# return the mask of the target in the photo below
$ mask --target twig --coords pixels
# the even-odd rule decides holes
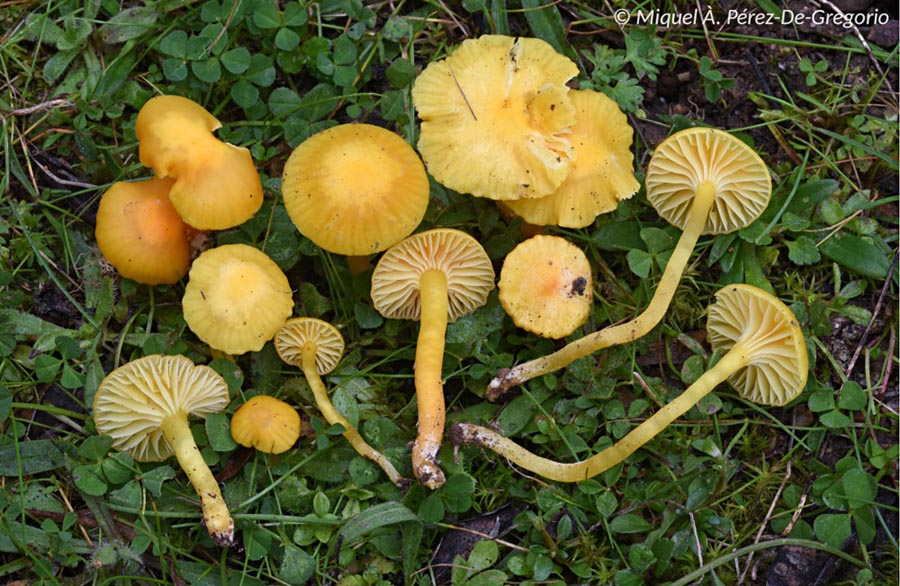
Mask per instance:
[[[845,377],[849,379],[850,374],[854,368],[862,349],[866,342],[873,326],[876,316],[880,313],[887,290],[898,263],[898,253],[895,253],[882,287],[871,318],[867,324],[848,365],[845,371]]]
[[[15,116],[23,116],[32,114],[36,112],[48,110],[60,107],[74,108],[76,104],[64,99],[54,99],[31,106],[10,111],[8,115]]]

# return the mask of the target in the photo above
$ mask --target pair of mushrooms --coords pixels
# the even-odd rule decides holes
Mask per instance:
[[[590,225],[599,214],[614,210],[619,200],[633,196],[640,187],[633,173],[632,128],[614,101],[598,91],[570,89],[566,84],[579,72],[576,64],[540,39],[499,35],[488,35],[464,41],[449,57],[429,64],[416,79],[412,92],[413,103],[422,122],[418,148],[432,176],[442,184],[461,193],[498,200],[528,223],[578,228]]]
[[[222,123],[194,101],[178,96],[165,95],[152,98],[139,111],[135,129],[139,144],[139,160],[154,170],[155,176],[147,180],[114,183],[101,199],[97,215],[95,234],[101,253],[124,277],[150,285],[175,283],[186,274],[194,248],[193,240],[204,231],[225,229],[238,225],[253,216],[262,204],[262,185],[248,150],[219,140],[213,133]]]
[[[572,342],[550,355],[527,362],[500,373],[488,386],[488,396],[494,399],[511,387],[537,376],[562,368],[579,358],[606,347],[633,341],[649,332],[662,318],[673,297],[695,243],[701,233],[727,233],[747,226],[763,212],[771,194],[771,183],[766,166],[750,147],[727,133],[711,128],[693,128],[674,134],[659,145],[651,159],[646,179],[647,198],[664,218],[683,230],[648,307],[640,315],[625,323],[610,326]],[[795,317],[776,297],[749,285],[730,285],[716,293],[716,302],[709,307],[707,329],[713,349],[725,355],[683,393],[611,447],[583,461],[563,464],[535,455],[491,429],[468,423],[454,424],[450,431],[451,441],[457,445],[472,443],[494,450],[522,468],[553,480],[572,482],[592,477],[623,461],[722,382],[728,379],[743,398],[763,404],[781,406],[795,398],[805,387],[808,368],[805,340]],[[558,296],[561,287],[547,287]]]

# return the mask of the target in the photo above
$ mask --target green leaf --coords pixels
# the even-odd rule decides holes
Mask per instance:
[[[275,3],[266,1],[268,2],[260,2],[256,3],[252,18],[254,24],[260,28],[265,29],[273,29],[281,26],[281,15]]]
[[[176,473],[175,469],[168,465],[162,465],[142,474],[140,478],[145,488],[154,496],[158,497],[161,495],[162,483],[175,477]]]
[[[214,58],[209,58],[198,61],[191,62],[191,70],[199,80],[208,83],[217,83],[221,78],[221,68],[218,59]]]
[[[292,51],[300,45],[300,36],[292,30],[287,28],[280,28],[276,34],[275,39],[275,44],[278,49],[287,52]]]
[[[248,49],[244,47],[239,47],[229,50],[222,54],[220,58],[222,66],[228,71],[233,74],[239,74],[243,73],[249,69],[251,62],[251,55]]]
[[[25,476],[46,472],[62,467],[65,463],[64,455],[52,440],[40,439],[24,442],[14,442],[7,440],[0,444],[0,476],[19,476],[21,466],[21,474]]]
[[[863,506],[867,507],[875,503],[877,492],[877,483],[874,477],[864,470],[859,468],[853,468],[844,473],[841,480],[849,507],[853,508]]]
[[[813,528],[816,538],[833,548],[838,549],[842,549],[844,542],[851,536],[851,530],[850,517],[846,514],[821,514],[814,519]]]
[[[188,36],[185,31],[175,29],[163,38],[159,45],[160,52],[168,56],[180,59],[185,59],[187,54]]]
[[[374,329],[380,327],[383,323],[384,319],[374,308],[361,300],[355,302],[353,309],[355,318],[359,326],[364,329]]]
[[[859,383],[852,381],[848,381],[842,385],[840,392],[840,397],[838,401],[838,407],[845,410],[864,410],[868,404],[868,396]]]
[[[834,429],[838,429],[846,427],[851,424],[850,418],[845,414],[837,410],[832,410],[819,416],[820,422],[827,427]]]
[[[834,392],[830,390],[821,390],[812,392],[808,400],[809,409],[815,412],[823,412],[835,409]]]
[[[391,84],[396,88],[403,88],[410,84],[416,75],[416,69],[412,62],[408,59],[398,58],[388,67],[385,73]]]
[[[231,97],[240,107],[247,109],[255,105],[259,100],[259,90],[250,83],[243,79],[238,79],[231,88]]]
[[[79,490],[85,494],[92,496],[101,496],[106,493],[108,486],[103,476],[100,464],[90,464],[76,467],[73,471],[72,475],[74,483]]]
[[[204,424],[210,447],[217,452],[227,452],[235,449],[237,445],[231,436],[229,418],[225,413],[212,413],[206,417]]]
[[[157,20],[159,12],[154,8],[147,6],[134,6],[122,10],[114,15],[105,23],[98,28],[96,32],[99,39],[106,44],[120,44],[130,40],[136,39],[151,31]]]
[[[639,533],[651,531],[653,528],[651,524],[647,522],[644,518],[636,514],[629,513],[614,518],[609,522],[610,530],[616,533],[628,534],[633,533]]]
[[[342,547],[352,546],[359,542],[365,537],[378,529],[404,523],[419,524],[419,518],[415,513],[397,501],[388,501],[371,506],[355,515],[346,521],[341,529],[339,534],[342,540]]]
[[[292,545],[285,545],[281,564],[279,570],[279,577],[285,582],[293,586],[299,586],[305,584],[313,577],[316,567],[316,560],[310,555],[303,550]]]
[[[171,58],[163,60],[163,73],[168,80],[174,82],[182,81],[187,78],[188,70],[186,62],[180,59]]]
[[[808,265],[816,263],[821,259],[821,255],[814,240],[806,236],[800,236],[795,240],[786,242],[789,258],[794,264],[801,265]]]
[[[649,275],[653,265],[653,257],[648,253],[642,250],[632,249],[626,255],[626,259],[631,270],[634,274],[643,279],[647,278]]]
[[[112,437],[104,435],[90,436],[78,447],[78,455],[82,458],[90,460],[98,460],[104,457],[108,454],[112,444]]]
[[[823,242],[820,246],[820,250],[824,255],[852,271],[877,279],[885,279],[890,266],[890,261],[884,253],[870,241],[851,234],[839,234]]]
[[[301,102],[299,95],[290,88],[278,87],[273,90],[269,96],[268,105],[272,113],[278,117],[285,117],[295,113],[300,106]]]
[[[543,0],[522,0],[522,6],[524,14],[533,35],[552,45],[557,52],[572,57],[573,55],[570,47],[566,41],[566,27],[558,8],[555,3],[549,3]]]
[[[308,20],[308,14],[306,6],[301,2],[291,2],[286,5],[284,9],[284,26],[299,27],[305,25]]]

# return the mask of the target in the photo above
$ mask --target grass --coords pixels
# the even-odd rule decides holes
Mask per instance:
[[[118,2],[5,2],[0,20],[0,141],[0,581],[42,584],[572,584],[721,584],[778,582],[772,566],[792,560],[833,571],[826,580],[839,584],[895,584],[898,579],[897,514],[897,50],[859,41],[856,29],[812,30],[780,25],[751,33],[735,27],[619,27],[614,9],[673,11],[672,4],[482,0],[382,2],[158,1],[123,8]],[[179,306],[185,283],[152,288],[119,278],[101,257],[92,237],[97,198],[115,181],[149,176],[137,159],[134,123],[138,105],[160,92],[196,99],[225,123],[218,136],[252,150],[267,192],[263,209],[245,225],[214,235],[217,244],[240,242],[262,248],[287,272],[296,291],[296,312],[339,324],[349,346],[338,369],[325,379],[338,406],[407,475],[415,421],[412,375],[416,324],[383,319],[371,306],[367,274],[352,278],[341,259],[319,250],[295,231],[280,202],[280,170],[291,149],[315,132],[340,122],[367,121],[391,128],[415,145],[417,126],[409,91],[419,69],[481,32],[540,36],[580,64],[579,86],[606,91],[631,117],[639,179],[656,143],[670,131],[698,122],[726,128],[751,142],[772,168],[774,199],[762,218],[738,234],[702,238],[665,321],[638,343],[603,352],[536,380],[500,405],[483,400],[485,385],[498,369],[553,351],[555,345],[514,328],[493,294],[485,306],[450,326],[443,369],[450,421],[496,422],[506,433],[548,458],[581,459],[615,440],[687,386],[714,360],[702,338],[706,306],[723,283],[746,282],[774,292],[794,310],[807,336],[811,368],[807,390],[784,409],[765,409],[746,402],[725,385],[624,463],[592,480],[570,485],[543,482],[474,447],[441,452],[449,482],[440,490],[398,489],[322,421],[300,372],[282,364],[270,346],[231,362],[214,358],[186,327]],[[133,358],[159,352],[182,353],[224,375],[233,398],[226,414],[194,422],[194,434],[235,516],[240,544],[228,550],[216,548],[200,525],[195,493],[174,463],[138,464],[95,433],[89,412],[93,394],[107,372]],[[645,307],[678,232],[659,220],[641,193],[583,230],[548,229],[583,247],[596,271],[595,305],[584,333],[632,316]],[[248,397],[265,391],[294,403],[309,425],[296,448],[277,458],[238,449],[228,434],[228,416]],[[423,227],[463,228],[481,241],[497,266],[523,235],[518,222],[507,223],[492,202],[461,196],[435,184]],[[750,11],[776,8],[763,0],[738,4]]]

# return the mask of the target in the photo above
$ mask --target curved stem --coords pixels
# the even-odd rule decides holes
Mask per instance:
[[[583,461],[571,463],[562,463],[538,456],[498,433],[485,427],[464,423],[453,424],[450,431],[451,441],[456,444],[474,443],[492,450],[503,456],[515,465],[548,479],[563,482],[574,482],[593,477],[620,463],[663,430],[676,419],[685,413],[719,384],[747,364],[746,345],[739,342],[716,364],[680,395],[643,422],[612,446]]]
[[[511,388],[531,379],[565,367],[575,360],[605,348],[633,341],[645,335],[659,323],[665,314],[679,285],[682,274],[689,261],[695,245],[704,228],[716,194],[715,185],[706,181],[698,190],[693,200],[688,220],[662,275],[652,298],[646,309],[640,314],[628,322],[607,327],[572,342],[555,352],[502,371],[489,383],[486,393],[489,400],[496,400]]]
[[[319,375],[316,367],[315,358],[317,349],[315,344],[311,342],[306,342],[301,350],[302,360],[301,368],[313,393],[317,406],[330,426],[339,423],[344,429],[343,435],[359,454],[375,462],[380,466],[395,485],[402,486],[406,484],[406,480],[399,474],[391,462],[380,452],[370,446],[354,427],[334,406]]]
[[[418,434],[412,448],[412,466],[417,479],[422,485],[432,489],[442,486],[446,479],[437,461],[437,454],[441,445],[445,422],[445,406],[441,376],[448,316],[447,276],[441,271],[432,269],[424,272],[420,278],[420,289],[421,321],[416,351],[415,380],[418,414]]]
[[[203,522],[214,541],[219,545],[225,547],[234,545],[234,523],[220,490],[218,483],[207,465],[194,441],[186,413],[176,413],[163,420],[162,427],[165,436],[172,448],[178,461],[200,498]]]

